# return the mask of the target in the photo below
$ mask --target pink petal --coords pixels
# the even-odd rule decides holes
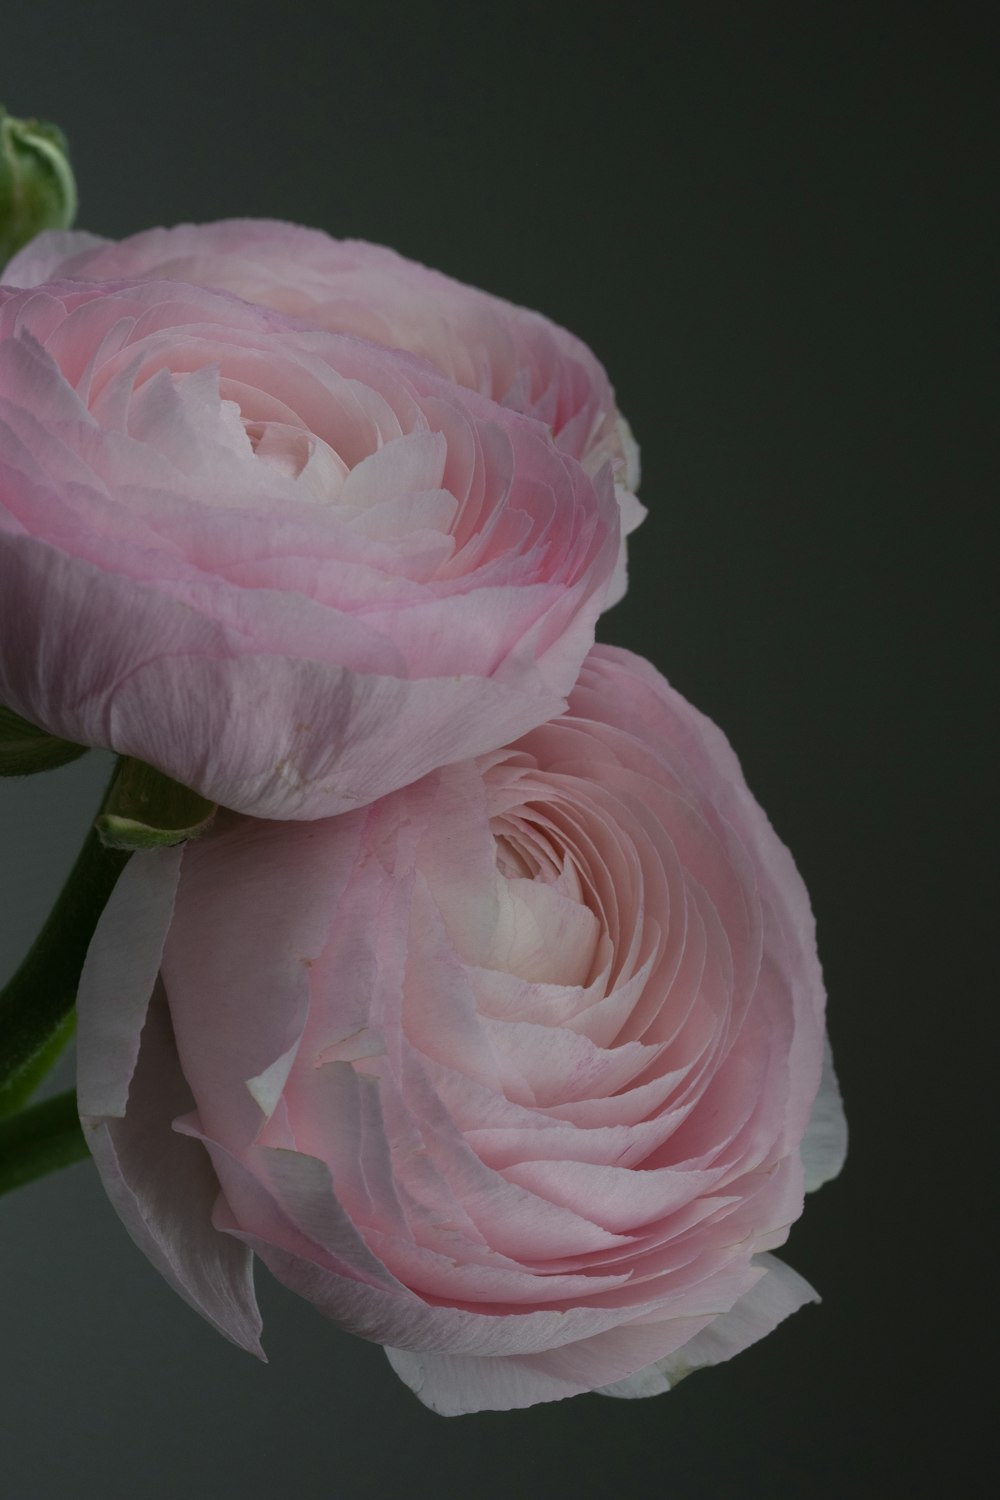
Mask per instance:
[[[808,1303],[818,1301],[817,1294],[796,1272],[771,1256],[766,1254],[756,1257],[755,1264],[767,1272],[728,1312],[715,1319],[673,1354],[625,1379],[603,1386],[600,1394],[631,1398],[659,1394],[671,1388],[692,1371],[726,1361],[768,1334],[789,1315]]]

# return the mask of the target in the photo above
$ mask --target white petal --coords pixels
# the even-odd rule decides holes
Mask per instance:
[[[805,1172],[805,1191],[812,1191],[838,1175],[845,1160],[847,1145],[847,1125],[840,1093],[833,1066],[832,1052],[828,1037],[825,1041],[822,1076],[819,1089],[801,1147],[801,1156]]]
[[[687,1375],[698,1369],[724,1362],[768,1334],[788,1316],[810,1301],[818,1301],[818,1296],[804,1279],[782,1262],[766,1253],[754,1258],[754,1264],[767,1273],[726,1312],[714,1320],[673,1354],[623,1380],[600,1388],[601,1394],[627,1398],[643,1397],[668,1391]]]
[[[83,1120],[85,1132],[107,1194],[133,1240],[181,1297],[232,1342],[263,1358],[259,1340],[261,1322],[253,1289],[252,1255],[245,1245],[212,1227],[212,1212],[221,1189],[203,1144],[173,1130],[173,1121],[191,1107],[191,1098],[179,1066],[162,988],[158,988],[143,1028],[142,1049],[135,1069],[136,1085],[124,1119]]]
[[[79,1108],[82,1117],[123,1117],[139,1050],[139,1043],[173,911],[183,849],[179,847],[133,853],[120,877],[94,933],[81,976],[78,995],[77,1059]]]

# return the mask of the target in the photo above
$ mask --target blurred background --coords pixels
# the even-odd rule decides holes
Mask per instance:
[[[392,1374],[380,1350],[341,1334],[259,1272],[269,1367],[231,1348],[176,1299],[127,1238],[87,1162],[0,1201],[0,1490],[12,1500],[169,1500],[193,1492],[212,1500],[497,1497],[561,1500],[668,1494],[672,1500],[963,1495],[986,1393],[977,1371],[995,1254],[986,1236],[982,1145],[994,1115],[995,980],[986,971],[994,746],[986,721],[988,593],[976,587],[985,547],[986,275],[992,94],[988,5],[670,3],[301,3],[124,4],[35,1],[4,16],[0,97],[12,113],[54,119],[69,134],[80,190],[79,226],[114,237],[156,224],[247,214],[286,218],[377,241],[547,314],[587,339],[606,365],[641,445],[647,522],[632,544],[632,592],[602,625],[603,638],[645,653],[732,738],[753,788],[794,853],[813,896],[830,996],[830,1028],[853,1136],[846,1172],[811,1201],[783,1253],[824,1297],[741,1357],[657,1399],[627,1404],[590,1396],[521,1413],[445,1420],[426,1411]],[[58,772],[0,788],[3,846],[0,978],[12,970],[56,894],[100,794],[109,764],[96,754]]]

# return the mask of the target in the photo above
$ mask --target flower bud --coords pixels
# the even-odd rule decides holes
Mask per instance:
[[[0,104],[0,268],[25,244],[43,229],[66,229],[73,223],[77,205],[76,184],[69,164],[67,143],[59,127],[33,119],[14,120]]]

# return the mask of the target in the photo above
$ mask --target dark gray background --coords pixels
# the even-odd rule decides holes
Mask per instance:
[[[813,892],[830,995],[830,1024],[854,1139],[845,1175],[809,1202],[785,1254],[825,1297],[745,1355],[657,1400],[626,1404],[588,1397],[523,1413],[444,1420],[426,1412],[392,1375],[379,1350],[345,1337],[261,1275],[268,1368],[231,1348],[174,1297],[126,1238],[87,1164],[0,1201],[0,1491],[11,1500],[366,1497],[526,1496],[533,1500],[668,1494],[672,1500],[965,1495],[985,1393],[976,1371],[996,1273],[985,1226],[982,1145],[995,1112],[991,1041],[996,982],[986,964],[988,815],[996,754],[985,723],[987,596],[973,577],[984,551],[985,494],[976,454],[985,430],[985,202],[991,192],[989,6],[897,4],[428,4],[130,5],[64,3],[7,7],[0,58],[0,96],[13,113],[52,117],[70,134],[81,188],[80,225],[116,236],[156,223],[248,213],[281,216],[382,242],[549,314],[584,336],[605,362],[642,445],[648,521],[632,547],[632,592],[601,633],[645,653],[725,729]],[[95,755],[54,775],[2,786],[2,968],[11,970],[52,898],[95,804],[106,768]]]

